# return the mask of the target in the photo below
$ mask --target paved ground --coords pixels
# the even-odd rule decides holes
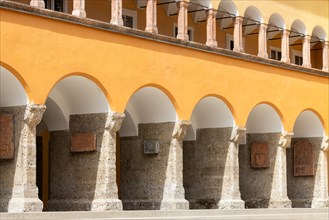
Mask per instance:
[[[278,220],[282,219],[287,220],[329,220],[329,208],[321,209],[308,209],[257,209],[235,210],[200,210],[178,211],[133,211],[111,212],[53,212],[31,213],[0,213],[0,220],[13,219],[23,219],[27,220],[32,219],[65,219],[69,220],[77,219],[81,220],[90,219],[106,220],[104,219],[116,220],[135,219],[133,220],[148,219],[161,220],[168,219],[197,220],[217,219],[222,220],[243,219],[258,220],[256,219],[269,220]]]

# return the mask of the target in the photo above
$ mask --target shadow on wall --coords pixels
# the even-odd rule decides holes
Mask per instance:
[[[207,128],[205,129],[198,129],[196,135],[196,141],[184,141],[183,148],[183,155],[184,167],[183,171],[185,194],[185,198],[189,201],[190,209],[218,209],[218,203],[221,198],[223,181],[230,137],[233,128]]]
[[[164,123],[157,123],[139,124],[139,133],[137,137],[120,137],[120,179],[121,177],[120,184],[119,197],[122,201],[124,210],[159,210],[163,197],[167,166],[168,166],[169,151],[173,133],[175,122],[168,122]],[[158,154],[144,154],[144,140],[155,140],[159,141],[160,151]]]

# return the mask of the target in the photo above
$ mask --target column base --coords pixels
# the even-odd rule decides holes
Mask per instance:
[[[91,211],[121,211],[122,209],[122,204],[121,200],[117,199],[96,199],[92,201],[91,207]]]
[[[244,52],[244,48],[240,47],[242,48],[233,48],[233,51],[237,52],[242,53]]]
[[[290,58],[281,58],[281,61],[286,63],[290,63]]]
[[[178,34],[176,38],[179,39],[187,41],[189,41],[189,36],[186,34]]]
[[[123,20],[121,19],[113,19],[110,21],[110,25],[111,24],[119,26],[123,26]]]
[[[9,201],[8,206],[8,212],[42,212],[43,208],[43,202],[37,198],[13,198]]]
[[[155,26],[147,26],[145,29],[146,32],[154,33],[158,33],[158,28]]]
[[[311,68],[311,64],[310,63],[308,64],[302,64],[302,66],[307,68]]]
[[[312,201],[311,208],[324,208],[329,207],[329,200],[327,199],[313,199]]]
[[[44,0],[31,0],[30,3],[31,6],[42,8],[45,8],[45,5]]]
[[[218,209],[223,209],[227,210],[234,209],[244,209],[245,207],[245,202],[242,200],[220,200],[218,203]]]
[[[189,208],[189,202],[187,200],[183,199],[165,199],[161,201],[161,204],[160,209],[163,210],[188,210]]]
[[[258,53],[257,56],[260,57],[268,59],[266,58],[268,58],[268,54],[266,53]]]
[[[84,10],[73,10],[72,13],[72,15],[79,17],[81,17],[85,18],[86,16],[86,11]]]
[[[207,46],[213,47],[217,47],[218,45],[217,41],[215,40],[208,40],[206,43]]]
[[[288,199],[278,200],[274,200],[270,199],[269,203],[268,208],[292,208],[292,202]]]

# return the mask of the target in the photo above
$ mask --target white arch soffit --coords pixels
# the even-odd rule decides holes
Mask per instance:
[[[273,133],[282,132],[283,130],[283,126],[280,118],[277,112],[270,106],[266,104],[260,104],[253,109],[249,115],[248,120],[247,118],[246,131],[248,133]]]
[[[119,136],[122,137],[138,136],[138,127],[137,123],[136,123],[131,115],[127,109],[126,110],[124,113],[125,113],[125,117],[123,121],[122,125],[119,131]]]
[[[126,110],[130,114],[132,121],[135,123],[135,127],[138,128],[138,124],[143,123],[154,123],[171,122],[175,122],[178,118],[174,107],[167,95],[160,90],[156,88],[152,87],[145,87],[136,92],[130,99],[127,105]],[[124,133],[128,133],[128,131],[121,131]]]
[[[264,21],[261,13],[257,8],[253,6],[249,6],[245,11],[244,16],[246,18],[250,18],[248,19],[256,20],[254,21],[253,21],[245,19],[244,24],[251,24],[255,23],[255,21],[257,21],[261,23]],[[249,26],[245,27],[245,34],[248,34],[252,32],[259,27],[256,26],[258,25],[253,25],[255,26]]]
[[[300,114],[296,120],[293,130],[294,134],[293,138],[294,137],[322,137],[326,134],[325,133],[323,126],[320,120],[317,115],[314,112],[307,110]]]
[[[196,134],[196,129],[209,128],[218,128],[235,127],[235,122],[233,116],[230,110],[226,104],[221,100],[215,97],[205,97],[197,104],[192,113],[191,122],[192,120],[192,128],[189,130],[185,140],[195,140]]]
[[[322,40],[327,41],[327,35],[323,28],[319,26],[317,26],[313,28],[312,35],[315,36],[316,36]]]
[[[48,97],[46,103],[47,107],[43,117],[43,120],[47,126],[49,131],[53,131],[68,130],[69,128],[69,117],[61,107],[64,105],[60,106],[58,103],[63,103],[54,101],[52,98]]]
[[[239,13],[236,6],[232,1],[233,0],[222,0],[219,5],[218,8],[219,11],[223,11],[227,12],[236,16],[239,16]],[[232,19],[224,19],[222,20],[221,21],[221,25],[220,23],[221,28],[223,28],[227,27],[233,22]],[[226,17],[229,15],[227,14],[222,15],[224,13],[218,12],[217,15],[217,17]],[[222,16],[220,16],[221,13]]]
[[[298,35],[298,34],[294,32],[298,32],[302,38],[302,35],[307,35],[308,33],[306,27],[304,23],[298,19],[294,21],[291,26],[291,31],[295,31],[293,32],[291,32],[290,35]],[[288,39],[290,44],[296,43],[295,42],[299,39],[301,38],[296,37]]]
[[[20,82],[10,71],[5,68],[1,66],[0,67],[0,107],[19,106],[26,105],[30,102],[29,101],[28,97],[24,88]]]
[[[283,29],[286,29],[286,25],[283,18],[280,14],[276,13],[275,13],[271,15],[269,19],[269,24],[272,25],[276,26],[277,27],[268,26],[268,30],[273,30],[277,29],[276,27]],[[271,32],[267,34],[269,39],[275,36],[276,35],[277,35],[281,32]]]
[[[195,10],[208,9],[212,8],[212,5],[211,0],[190,0],[191,3],[195,3],[194,4],[190,4],[189,9],[191,10]],[[194,21],[195,22],[197,22],[206,19],[207,16],[206,11],[207,10],[202,10],[204,11],[200,11],[193,13]]]

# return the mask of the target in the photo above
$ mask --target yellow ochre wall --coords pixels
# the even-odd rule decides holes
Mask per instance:
[[[159,88],[166,93],[173,103],[180,119],[189,120],[194,107],[203,97],[210,95],[217,96],[227,103],[233,114],[237,125],[244,126],[250,112],[257,104],[266,102],[272,105],[281,116],[285,130],[292,131],[296,119],[303,110],[310,109],[317,113],[323,122],[326,134],[328,135],[328,78],[248,61],[200,51],[183,47],[102,30],[62,21],[8,10],[1,8],[1,30],[1,64],[15,74],[25,88],[31,102],[38,103],[45,103],[48,95],[57,82],[69,75],[79,75],[87,77],[95,82],[105,94],[113,111],[123,112],[131,96],[142,87],[150,85]]]

